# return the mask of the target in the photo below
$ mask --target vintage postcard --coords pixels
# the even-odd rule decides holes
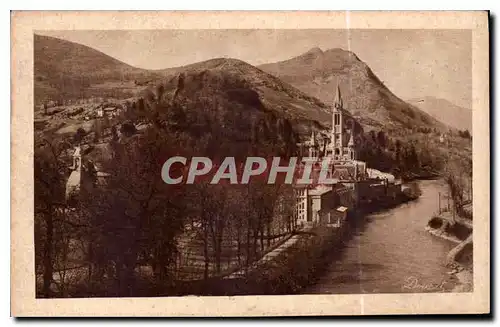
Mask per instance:
[[[489,35],[488,12],[32,12],[12,12],[12,281],[12,316],[280,316],[490,313]]]

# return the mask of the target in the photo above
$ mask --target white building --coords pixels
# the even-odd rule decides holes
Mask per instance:
[[[109,157],[109,148],[105,145],[101,145],[99,146],[95,146],[92,152],[86,154],[85,160],[82,159],[82,150],[81,146],[76,146],[73,155],[73,162],[70,175],[66,183],[66,192],[65,190],[66,201],[71,202],[77,200],[82,191],[91,191],[96,185],[101,184],[101,185],[106,183],[106,179],[111,175],[100,170],[98,160]]]
[[[66,184],[66,199],[69,199],[80,192],[82,176],[81,157],[81,146],[76,146],[73,155],[73,165],[69,168],[72,170]]]

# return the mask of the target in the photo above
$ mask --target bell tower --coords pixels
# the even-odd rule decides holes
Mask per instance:
[[[309,146],[309,156],[310,158],[314,158],[318,156],[317,146],[316,141],[315,132],[316,131],[312,130],[311,139],[310,137]]]
[[[340,87],[338,83],[336,90],[336,92],[332,114],[332,124],[331,139],[332,157],[336,160],[340,160],[342,156],[343,144],[343,119],[342,114],[343,106],[343,101],[341,96]]]
[[[348,159],[351,160],[357,160],[356,148],[355,135],[355,121],[353,120],[350,121],[351,125],[349,139],[347,146],[348,150]]]
[[[82,180],[82,166],[81,147],[76,145],[73,155],[73,164],[70,168],[72,171],[67,181],[66,186],[66,200],[71,200],[74,196],[78,194],[81,188]]]
[[[70,168],[75,171],[81,172],[81,148],[80,146],[76,146],[73,155],[73,166]]]
[[[348,144],[348,150],[349,160],[356,160],[356,156],[354,140],[354,132],[355,131],[351,130],[350,138]]]

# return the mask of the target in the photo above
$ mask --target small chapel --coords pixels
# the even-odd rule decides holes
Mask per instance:
[[[72,157],[72,166],[68,167],[71,172],[66,183],[66,189],[65,193],[66,201],[73,204],[77,201],[82,191],[91,192],[96,185],[104,185],[106,180],[111,174],[102,171],[98,161],[101,158],[105,157],[104,153],[108,153],[109,149],[103,144],[100,146],[95,146],[89,150],[83,151],[82,145],[78,144],[75,148]],[[83,159],[84,154],[87,156]]]

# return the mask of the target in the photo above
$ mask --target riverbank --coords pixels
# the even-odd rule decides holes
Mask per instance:
[[[308,291],[316,284],[321,283],[321,279],[328,271],[332,263],[341,259],[349,241],[354,237],[359,230],[369,223],[367,215],[394,210],[417,199],[423,194],[417,183],[407,183],[400,194],[394,197],[387,197],[364,203],[361,208],[352,211],[347,219],[339,227],[325,226],[317,226],[298,236],[292,246],[284,246],[283,250],[277,251],[280,255],[273,255],[273,260],[267,261],[257,269],[247,275],[244,283],[247,290],[251,292],[246,294],[280,294],[317,293]],[[352,276],[343,276],[340,280],[348,280],[356,277]],[[359,267],[357,274],[363,273],[364,267]],[[360,290],[352,293],[364,293]],[[236,288],[242,291],[241,285]]]
[[[471,292],[473,289],[473,262],[472,257],[473,253],[472,222],[464,218],[458,217],[453,217],[449,212],[445,212],[431,218],[426,226],[426,230],[433,235],[457,244],[448,254],[446,258],[446,264],[451,270],[449,273],[453,278],[455,285],[451,292]]]
[[[340,226],[324,225],[318,225],[303,232],[292,238],[294,242],[287,246],[285,245],[280,249],[276,249],[276,254],[271,254],[271,260],[260,260],[264,263],[258,265],[258,269],[246,274],[245,287],[251,292],[243,294],[290,294],[303,293],[319,280],[327,271],[332,261],[340,259],[347,242],[353,237],[359,227],[367,224],[366,216],[373,213],[394,209],[401,205],[411,202],[419,198],[422,193],[418,186],[411,183],[406,189],[395,197],[380,198],[375,202],[364,203],[362,208],[351,211],[346,220],[341,222]],[[241,286],[237,289],[242,290]]]
[[[455,278],[456,276],[458,280],[456,285],[453,289],[452,292],[472,292],[473,290],[473,274],[472,269],[461,267],[455,274],[454,272]]]
[[[363,210],[353,211],[345,222],[338,227],[328,226],[312,226],[298,232],[285,242],[246,269],[231,274],[222,278],[215,278],[205,281],[191,282],[187,285],[182,285],[183,295],[191,294],[218,295],[230,295],[333,294],[442,292],[447,292],[457,285],[463,274],[450,274],[448,269],[442,265],[443,257],[452,249],[447,242],[434,240],[421,230],[438,204],[438,194],[446,187],[441,181],[429,180],[424,182],[407,183],[401,195],[363,204]],[[417,281],[409,286],[409,281]]]
[[[452,273],[456,276],[458,281],[456,286],[453,290],[453,292],[471,292],[473,289],[473,262],[472,258],[473,254],[473,243],[472,232],[467,238],[450,251],[447,257],[447,262],[449,266],[453,268]]]
[[[429,235],[424,229],[439,204],[439,194],[446,192],[446,183],[441,180],[425,180],[416,182],[422,193],[418,198],[384,210],[376,210],[357,218],[355,226],[351,227],[340,250],[332,250],[325,256],[328,263],[316,280],[301,293],[305,294],[380,294],[449,292],[458,284],[458,277],[450,274],[450,268],[443,265],[444,259],[455,244]]]

